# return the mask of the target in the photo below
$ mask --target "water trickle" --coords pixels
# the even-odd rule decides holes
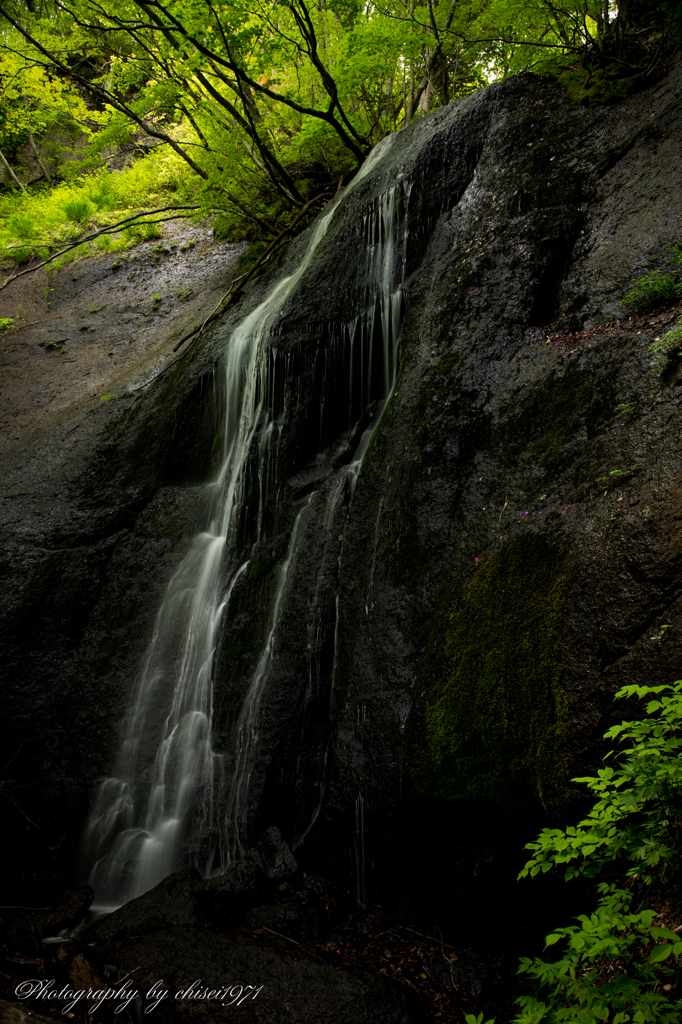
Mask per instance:
[[[247,569],[248,561],[239,564],[239,526],[246,514],[255,519],[257,540],[264,536],[263,510],[281,485],[278,463],[287,402],[296,403],[298,387],[291,355],[277,350],[278,322],[283,309],[310,264],[341,200],[334,200],[317,223],[299,269],[273,287],[264,301],[235,328],[227,344],[225,363],[225,412],[222,465],[213,485],[213,517],[206,530],[198,535],[169,583],[123,726],[121,742],[112,776],[100,784],[86,828],[83,850],[99,909],[116,907],[151,888],[169,873],[192,862],[206,875],[243,853],[247,840],[252,775],[259,750],[259,724],[262,700],[277,653],[282,619],[315,492],[309,495],[292,527],[286,556],[280,568],[265,644],[248,685],[238,720],[229,780],[223,758],[213,750],[213,668],[220,626],[229,609],[232,593]],[[357,270],[365,284],[359,309],[348,323],[332,325],[330,355],[332,363],[342,360],[348,371],[347,406],[355,411],[380,398],[385,407],[395,385],[398,341],[403,312],[401,287],[407,264],[407,181],[398,181],[370,203],[364,218],[366,253]],[[346,469],[327,490],[322,521],[328,535],[344,493],[351,498],[365,454],[379,417],[368,424]],[[322,629],[320,582],[312,579],[308,622],[309,688],[321,686],[312,663]],[[345,195],[368,175],[391,143],[386,139],[371,155]],[[332,689],[336,670],[339,612],[338,582],[336,586]],[[359,859],[364,865],[364,805],[359,795]],[[283,378],[284,412],[274,420],[275,395]],[[318,801],[304,835],[320,813],[325,778],[320,779]],[[246,509],[254,488],[259,509]],[[322,769],[325,774],[330,747],[327,741]],[[327,408],[322,395],[320,429]]]
[[[273,659],[276,654],[276,646],[284,603],[290,581],[292,565],[297,551],[297,543],[303,519],[314,496],[313,492],[297,516],[291,534],[287,554],[281,569],[274,604],[270,627],[265,646],[261,654],[243,703],[238,722],[235,764],[227,811],[228,843],[228,857],[232,860],[245,853],[249,784],[258,743],[258,713],[263,691]]]
[[[363,793],[359,792],[355,802],[355,827],[354,844],[356,875],[356,896],[359,904],[364,907],[366,898],[365,875],[365,824],[364,819],[365,807]]]

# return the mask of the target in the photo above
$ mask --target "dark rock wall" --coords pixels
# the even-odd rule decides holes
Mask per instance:
[[[327,814],[337,830],[343,819],[350,834],[346,865],[351,870],[358,840],[348,794],[363,794],[366,856],[413,907],[432,885],[434,906],[452,899],[452,918],[468,904],[471,873],[494,888],[500,873],[500,850],[510,859],[506,835],[518,844],[518,824],[564,820],[580,808],[571,778],[599,765],[601,733],[627,709],[612,706],[612,693],[627,682],[667,682],[679,675],[679,564],[676,517],[679,464],[677,369],[662,380],[650,372],[647,348],[672,314],[624,321],[592,334],[590,329],[624,315],[619,303],[631,281],[652,268],[666,267],[666,248],[679,239],[682,209],[673,155],[680,141],[679,68],[664,84],[624,105],[596,110],[567,110],[551,85],[519,79],[482,94],[493,110],[473,182],[454,210],[439,220],[412,289],[401,340],[402,370],[397,390],[367,458],[345,530],[341,577],[343,678]],[[460,847],[479,848],[478,864],[457,884]],[[665,642],[652,639],[662,621],[673,625]],[[633,403],[631,416],[618,416],[620,403]]]
[[[241,699],[267,631],[268,609],[295,515],[305,506],[303,536],[262,710],[261,753],[252,781],[254,833],[276,823],[299,858],[355,887],[361,899],[391,896],[407,914],[475,919],[479,894],[513,880],[523,846],[539,823],[564,820],[581,807],[571,777],[598,766],[603,729],[624,710],[612,707],[612,694],[626,682],[666,682],[679,675],[681,566],[677,368],[663,378],[650,373],[647,349],[671,311],[633,321],[618,305],[631,281],[666,262],[666,249],[682,236],[678,157],[682,143],[681,64],[669,76],[647,92],[609,108],[572,109],[555,85],[526,75],[485,89],[399,133],[381,165],[349,196],[281,321],[276,346],[297,372],[280,398],[282,428],[262,543],[253,549],[254,523],[244,519],[243,546],[251,564],[235,590],[216,665],[216,737],[228,760]],[[205,513],[200,482],[209,478],[219,442],[220,353],[233,324],[260,300],[269,282],[263,280],[191,358],[142,396],[119,403],[91,433],[92,453],[62,473],[64,509],[59,526],[38,529],[35,502],[26,529],[6,532],[2,553],[8,564],[6,746],[14,759],[8,815],[36,855],[47,882],[54,858],[65,874],[92,783],[110,764],[119,719],[169,574]],[[331,400],[350,372],[332,344],[362,297],[355,264],[364,212],[401,174],[412,183],[405,212],[411,230],[398,384],[369,450],[351,503],[344,499],[342,473],[330,465],[359,409]],[[69,856],[44,852],[63,827]],[[292,246],[291,266],[304,250],[305,236]]]

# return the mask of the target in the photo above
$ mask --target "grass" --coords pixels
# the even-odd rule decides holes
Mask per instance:
[[[93,211],[93,207],[87,199],[74,199],[64,203],[64,213],[67,220],[79,224],[85,224]]]

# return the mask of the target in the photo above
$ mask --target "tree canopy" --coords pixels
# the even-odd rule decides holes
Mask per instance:
[[[313,215],[315,198],[324,199],[355,172],[376,140],[432,110],[497,78],[528,69],[571,75],[584,92],[607,75],[625,91],[637,80],[655,74],[680,36],[680,14],[676,0],[623,0],[618,9],[608,0],[381,0],[319,0],[0,0],[0,152],[7,167],[20,147],[29,143],[45,180],[52,176],[39,146],[61,124],[81,133],[77,159],[59,166],[62,177],[98,171],[122,145],[139,154],[168,154],[179,204],[219,216],[218,230],[233,236],[272,240],[305,208]]]

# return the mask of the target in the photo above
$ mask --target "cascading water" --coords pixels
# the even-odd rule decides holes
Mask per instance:
[[[231,780],[226,780],[223,757],[214,752],[212,740],[213,666],[219,630],[233,591],[249,564],[240,560],[237,543],[238,525],[245,511],[248,461],[255,457],[258,475],[257,532],[261,535],[264,509],[270,488],[277,485],[272,453],[279,431],[269,406],[277,354],[271,342],[278,317],[308,268],[341,200],[333,201],[315,227],[306,253],[297,271],[277,284],[262,303],[234,330],[227,344],[225,366],[224,456],[218,479],[209,487],[213,510],[209,527],[197,537],[168,586],[122,730],[122,740],[112,776],[100,784],[86,829],[83,845],[99,909],[112,909],[150,889],[169,873],[192,862],[206,875],[238,856],[245,846],[252,772],[259,745],[259,710],[273,661],[277,658],[278,632],[298,551],[305,540],[310,495],[295,519],[275,593],[266,642],[246,692],[236,729]],[[364,219],[366,260],[358,263],[365,282],[361,312],[349,323],[331,327],[331,337],[348,341],[349,408],[361,408],[379,396],[385,404],[395,385],[397,346],[403,309],[400,287],[405,275],[407,233],[405,211],[410,185],[400,180],[373,201]],[[352,494],[376,421],[363,432],[346,472],[346,484],[329,487],[325,520],[329,524],[344,492]],[[345,195],[367,176],[392,143],[389,138],[376,147]],[[318,629],[315,592],[311,598],[310,636]],[[318,815],[323,793],[321,782],[319,801],[308,829]],[[338,593],[334,645],[338,624]]]

